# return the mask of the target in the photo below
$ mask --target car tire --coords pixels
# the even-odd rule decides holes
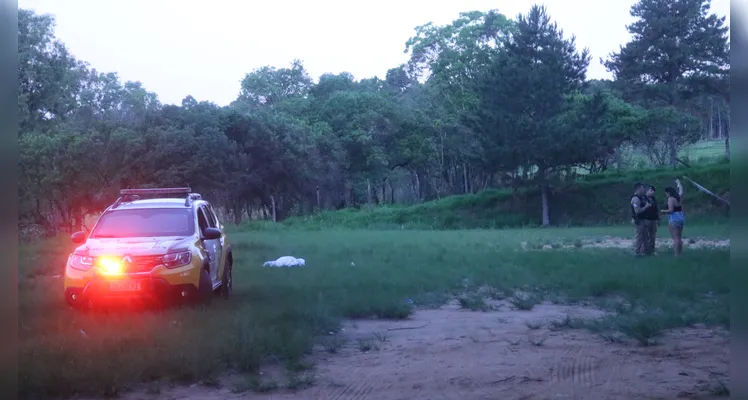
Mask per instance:
[[[76,311],[81,312],[85,312],[89,311],[92,307],[92,302],[90,298],[82,298],[74,300],[69,296],[71,295],[65,294],[65,300],[69,307]],[[78,295],[83,295],[79,293]]]
[[[224,269],[221,286],[219,289],[220,294],[224,299],[228,299],[231,295],[233,290],[233,264],[230,257],[228,257]]]
[[[84,301],[74,302],[68,299],[67,298],[67,302],[70,308],[71,307],[74,311],[85,313],[91,310],[91,302],[89,301]]]
[[[199,285],[197,293],[197,303],[206,305],[210,304],[213,295],[212,282],[209,272],[205,268],[201,269]]]

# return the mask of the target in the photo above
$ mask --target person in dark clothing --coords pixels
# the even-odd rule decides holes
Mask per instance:
[[[655,197],[656,193],[656,190],[654,186],[648,186],[645,196],[646,196],[646,200],[650,207],[639,216],[646,221],[647,235],[643,253],[646,255],[653,255],[655,251],[657,230],[661,220],[660,211]]]
[[[646,186],[641,183],[636,183],[634,194],[630,201],[632,217],[632,222],[634,223],[636,231],[634,247],[637,256],[641,256],[645,255],[645,248],[648,238],[651,222],[643,218],[642,215],[652,208],[652,204],[649,203],[646,197]]]

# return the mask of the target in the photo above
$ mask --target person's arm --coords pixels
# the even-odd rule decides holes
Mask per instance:
[[[668,198],[667,204],[669,209],[661,210],[661,213],[669,214],[673,212],[674,210],[674,204],[675,200],[672,198]]]
[[[676,179],[675,181],[678,189],[678,193],[680,197],[682,197],[684,193],[684,190],[682,185],[679,179]]]
[[[634,209],[635,214],[640,214],[648,209],[651,205],[652,204],[647,203],[646,205],[642,206],[639,198],[637,197],[633,197],[631,203]]]

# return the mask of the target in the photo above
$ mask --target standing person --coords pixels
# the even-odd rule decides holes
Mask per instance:
[[[680,256],[682,252],[682,233],[685,222],[685,217],[683,211],[682,202],[683,188],[679,180],[676,179],[677,190],[671,187],[666,188],[665,192],[668,197],[667,202],[667,209],[662,210],[661,212],[669,215],[668,222],[668,228],[673,239],[674,249],[675,256]]]
[[[631,206],[632,220],[635,226],[636,233],[634,245],[636,256],[643,256],[645,253],[645,247],[649,230],[648,226],[650,225],[649,221],[642,218],[642,214],[651,209],[652,205],[647,200],[646,195],[646,188],[644,184],[636,182],[635,187],[634,195],[631,199],[630,204]]]
[[[644,255],[653,255],[656,247],[656,239],[658,227],[660,223],[661,217],[655,196],[656,192],[655,186],[647,186],[645,197],[646,195],[646,200],[650,207],[640,215],[642,219],[646,221],[645,223],[647,230],[647,238],[644,250]]]

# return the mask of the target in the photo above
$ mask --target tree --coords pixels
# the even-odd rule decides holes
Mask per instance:
[[[406,52],[410,52],[410,58],[407,64],[401,68],[388,72],[388,82],[406,81],[411,92],[409,108],[412,115],[417,116],[411,122],[425,124],[419,130],[422,134],[424,157],[429,162],[411,166],[420,197],[427,192],[437,198],[449,193],[470,193],[480,178],[484,171],[479,162],[482,150],[471,129],[462,122],[462,117],[474,111],[477,106],[477,78],[490,63],[495,54],[500,51],[504,40],[514,30],[514,22],[495,10],[485,12],[477,11],[463,12],[450,24],[439,26],[430,23],[416,27],[416,34],[406,42]],[[416,80],[427,78],[425,84],[420,88]]]
[[[638,20],[626,27],[633,37],[631,41],[610,56],[604,63],[607,69],[612,72],[629,99],[649,107],[675,107],[681,110],[693,112],[691,100],[703,93],[719,94],[729,100],[729,75],[730,71],[728,34],[729,28],[724,25],[725,19],[709,13],[711,0],[641,0],[631,8],[631,15]],[[682,145],[692,142],[697,136],[671,137],[684,132],[680,130],[668,130],[661,133],[661,141],[670,146]],[[679,147],[667,150],[670,155],[669,162],[674,166]],[[663,110],[663,115],[673,112]]]
[[[550,225],[548,206],[548,178],[550,174],[581,161],[575,150],[580,142],[569,138],[556,122],[566,107],[568,96],[582,89],[587,67],[590,59],[587,49],[577,52],[574,37],[565,40],[562,32],[546,13],[545,7],[534,5],[528,14],[519,16],[516,31],[504,44],[504,52],[499,55],[483,77],[479,93],[480,105],[472,123],[486,149],[486,163],[496,171],[510,171],[536,169],[535,181],[540,188],[542,196],[542,225]]]
[[[262,105],[272,106],[285,99],[306,95],[312,85],[312,81],[300,60],[294,60],[290,68],[278,68],[267,66],[257,69],[246,75],[242,81],[240,94],[236,102],[237,106],[252,109]]]
[[[638,134],[634,136],[634,143],[640,145],[646,149],[646,153],[652,163],[657,166],[664,166],[670,164],[672,160],[677,160],[677,149],[682,148],[685,144],[695,142],[701,135],[701,123],[695,116],[683,112],[672,106],[649,108],[645,114]]]
[[[76,96],[79,90],[81,74],[84,72],[83,65],[70,55],[65,45],[54,37],[54,18],[48,15],[39,15],[30,10],[18,9],[18,44],[19,66],[18,108],[19,130],[22,134],[34,127],[40,128],[51,120],[62,121],[77,107]]]
[[[655,71],[662,59],[643,43],[628,46],[616,60],[617,81],[584,81],[589,57],[552,24],[543,7],[536,7],[513,21],[495,11],[462,13],[448,25],[421,25],[406,45],[409,61],[389,69],[384,76],[356,80],[350,73],[324,74],[314,83],[299,60],[284,68],[266,66],[247,73],[236,101],[226,108],[188,96],[178,105],[164,105],[138,81],[121,82],[116,73],[101,72],[74,58],[54,35],[54,19],[19,9],[19,174],[20,226],[49,233],[78,229],[86,215],[99,212],[116,198],[120,188],[189,185],[211,199],[221,214],[239,224],[245,218],[282,219],[327,209],[378,203],[417,202],[494,187],[537,188],[542,194],[542,223],[549,224],[549,202],[560,177],[573,177],[575,167],[599,172],[616,160],[621,143],[631,142],[647,148],[655,164],[674,157],[672,151],[709,129],[709,136],[728,137],[730,84],[726,58],[711,57],[708,49],[686,60],[689,67],[674,84],[637,78],[637,63],[652,62],[647,71]],[[639,13],[653,21],[662,10],[649,10],[660,2],[643,0]],[[673,11],[674,15],[697,22],[696,13]],[[677,88],[674,105],[667,104],[667,89]],[[642,25],[642,37],[650,39],[652,30]],[[677,0],[676,9],[689,2]]]

